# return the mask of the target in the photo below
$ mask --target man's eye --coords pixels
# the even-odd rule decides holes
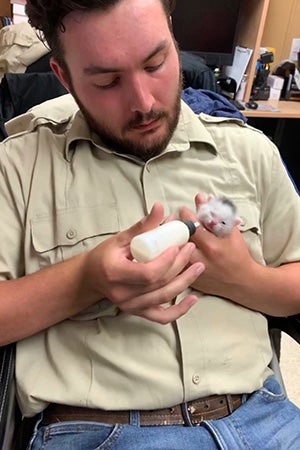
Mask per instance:
[[[154,72],[158,70],[163,64],[165,62],[162,62],[156,65],[153,65],[145,67],[145,70],[148,72]]]
[[[119,83],[120,79],[119,77],[116,77],[114,80],[109,83],[105,84],[98,84],[94,85],[99,89],[104,90],[110,89],[114,87]]]

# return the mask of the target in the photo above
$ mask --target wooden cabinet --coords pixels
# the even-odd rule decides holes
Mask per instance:
[[[253,49],[253,53],[246,72],[248,79],[244,100],[248,101],[251,91],[252,84],[255,74],[256,63],[259,55],[259,51],[260,47],[271,47],[275,48],[274,62],[271,66],[271,69],[281,61],[289,58],[292,41],[293,38],[300,38],[300,0],[243,0],[241,18],[238,30],[238,45],[244,46]]]
[[[293,38],[300,38],[300,0],[270,0],[270,3],[265,25],[262,40],[262,46],[269,46],[275,48],[275,53],[274,62],[271,67],[273,67],[282,61],[289,58],[292,41]]]
[[[248,102],[250,95],[253,81],[255,74],[256,63],[258,57],[267,16],[270,0],[243,0],[241,14],[241,18],[238,29],[238,45],[250,48],[254,51],[253,52],[246,72],[248,80],[244,96],[244,100]]]
[[[3,16],[12,17],[12,6],[10,2],[10,0],[0,0],[0,16]]]

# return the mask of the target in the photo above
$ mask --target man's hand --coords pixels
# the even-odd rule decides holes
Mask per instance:
[[[196,248],[190,260],[193,263],[200,261],[204,263],[206,268],[205,273],[192,284],[194,288],[208,294],[216,295],[235,300],[237,292],[243,284],[247,284],[253,270],[258,264],[254,261],[238,228],[234,227],[232,231],[228,236],[221,238],[216,236],[200,225],[197,229],[191,240],[196,244]],[[180,218],[183,220],[197,220],[195,215],[186,207],[180,209]]]
[[[196,244],[196,248],[190,260],[191,264],[197,261],[203,262],[206,268],[204,273],[192,285],[195,289],[208,294],[215,295],[229,299],[245,307],[267,314],[275,316],[285,316],[300,313],[300,285],[299,280],[300,262],[288,263],[275,268],[262,265],[256,262],[251,255],[242,236],[236,225],[230,234],[222,238],[217,237],[200,225],[191,240]],[[180,212],[180,219],[196,221],[196,216],[188,209],[183,207]],[[196,206],[205,200],[201,195],[197,195],[195,199]]]
[[[192,284],[205,269],[200,259],[191,263],[191,258],[196,246],[192,243],[188,243],[180,248],[174,246],[166,250],[153,260],[147,263],[140,263],[133,260],[129,249],[131,239],[136,235],[157,227],[163,220],[163,207],[157,202],[148,216],[128,229],[108,239],[100,244],[87,255],[85,278],[98,298],[108,298],[123,312],[140,316],[161,323],[166,323],[174,321],[187,312],[197,299],[194,295],[188,295],[177,304],[172,304],[173,299]]]

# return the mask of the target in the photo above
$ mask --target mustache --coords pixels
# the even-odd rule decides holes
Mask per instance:
[[[132,120],[129,121],[125,128],[128,129],[136,127],[144,123],[145,122],[147,122],[163,118],[167,116],[167,115],[164,111],[160,111],[152,110],[147,113],[144,114],[140,112],[137,112]]]

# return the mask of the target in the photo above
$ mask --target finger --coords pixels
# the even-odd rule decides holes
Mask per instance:
[[[164,214],[163,206],[159,202],[155,202],[149,214],[139,221],[127,229],[119,233],[116,237],[120,245],[128,245],[133,237],[139,234],[157,227],[162,223]]]
[[[140,288],[144,286],[142,294],[143,293],[151,292],[164,286],[184,270],[189,263],[192,255],[195,249],[195,244],[190,242],[181,247],[173,246],[167,249],[151,261],[144,263],[135,262],[133,268],[131,268],[131,274],[130,278],[126,279],[127,284],[132,284],[140,287]]]
[[[156,290],[162,287],[184,269],[188,264],[195,246],[193,243],[189,243],[186,248],[181,250],[177,247],[171,247],[162,254],[148,263],[133,262],[128,260],[125,263],[118,266],[118,270],[114,270],[110,277],[110,290],[107,296],[115,303],[125,305],[128,300]],[[181,253],[178,259],[176,257]]]
[[[131,299],[119,305],[122,310],[131,313],[135,313],[143,309],[167,303],[186,289],[194,282],[205,269],[204,264],[197,262],[180,274],[167,284],[157,289]]]
[[[195,200],[195,205],[197,210],[198,208],[201,204],[202,204],[206,202],[206,199],[203,193],[198,193],[195,197],[194,202]]]
[[[196,232],[192,235],[191,240],[191,241],[195,243],[198,248],[202,247],[203,243],[207,243],[207,244],[212,242],[216,239],[218,239],[215,235],[206,228],[200,222],[200,226],[197,227]],[[188,208],[184,207],[183,206],[180,210],[180,218],[183,220],[189,220],[194,221],[194,222],[198,220],[194,213],[192,213]]]
[[[189,242],[184,245],[179,249],[178,253],[170,265],[165,265],[165,270],[160,270],[159,274],[161,286],[166,284],[184,270],[190,263],[192,255],[195,249],[195,243]]]
[[[161,306],[151,307],[147,309],[136,315],[143,317],[147,319],[161,324],[165,324],[173,322],[188,312],[193,305],[198,301],[197,297],[193,295],[188,295],[177,304],[166,307]]]
[[[198,221],[198,219],[195,213],[190,210],[189,208],[185,207],[181,207],[179,210],[179,215],[181,220],[190,220],[194,222]]]
[[[175,214],[172,214],[168,216],[164,219],[163,223],[167,223],[172,221],[176,219]]]

